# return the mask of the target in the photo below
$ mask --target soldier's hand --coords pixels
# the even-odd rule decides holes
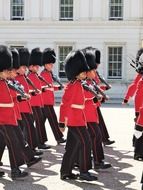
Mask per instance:
[[[65,131],[65,124],[63,123],[59,123],[59,128],[62,133]]]

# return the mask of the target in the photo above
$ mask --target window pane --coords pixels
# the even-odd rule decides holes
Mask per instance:
[[[108,78],[110,78],[121,79],[122,77],[122,47],[109,47],[108,50]]]
[[[65,76],[64,62],[65,59],[67,55],[71,50],[72,52],[73,47],[72,49],[72,46],[59,46],[59,77],[64,78],[65,78],[66,74]]]
[[[73,0],[61,0],[60,3],[60,19],[63,20],[72,20],[73,18]]]
[[[121,0],[110,0],[109,7],[109,19],[118,19],[116,18],[122,19],[123,15],[123,1]]]
[[[24,18],[24,1],[22,0],[11,0],[11,19],[14,20],[23,20]]]

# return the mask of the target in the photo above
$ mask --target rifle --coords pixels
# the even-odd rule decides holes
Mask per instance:
[[[29,85],[31,85],[35,92],[38,94],[41,92],[39,89],[37,89],[33,82],[28,78],[30,77],[25,76],[26,79]]]
[[[91,88],[85,80],[81,80],[81,83],[84,89],[92,93],[97,99],[97,100],[101,100],[102,97],[100,96],[99,95],[95,90]]]
[[[97,70],[96,72],[98,77],[99,77],[100,81],[106,85],[109,90],[111,87],[105,80],[104,77],[99,74]]]
[[[10,88],[18,92],[19,94],[20,92],[21,97],[25,99],[29,99],[30,98],[28,94],[25,93],[23,85],[21,85],[18,81],[14,80],[15,81],[7,80],[6,81],[7,83]]]
[[[50,88],[51,88],[51,86],[42,76],[38,75],[38,78],[42,81]]]
[[[53,80],[59,84],[61,88],[61,89],[65,87],[64,86],[60,81],[58,77],[51,72]]]
[[[109,98],[100,88],[96,83],[94,79],[91,80],[94,87],[96,91],[102,95],[105,100],[108,100]]]

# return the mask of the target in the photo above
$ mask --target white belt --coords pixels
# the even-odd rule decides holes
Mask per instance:
[[[14,107],[14,103],[0,103],[0,107],[3,108],[10,107]]]
[[[71,104],[71,108],[82,109],[84,109],[85,106],[84,105],[76,104]]]

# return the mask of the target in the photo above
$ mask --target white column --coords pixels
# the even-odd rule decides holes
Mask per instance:
[[[25,0],[24,5],[24,20],[30,20],[31,18],[31,12],[30,14],[31,8],[31,0]]]
[[[9,0],[3,0],[3,9],[2,13],[3,11],[3,16],[4,20],[10,20],[11,8],[11,4]]]
[[[46,1],[48,0],[44,0],[41,2],[43,2],[41,6],[42,6],[42,14],[41,19],[48,20],[50,20],[52,16],[52,1],[50,0]]]
[[[84,2],[83,4],[83,0],[80,0],[80,20],[88,20],[89,18],[89,2],[91,1],[87,0],[84,0]],[[74,6],[74,8],[75,8],[75,7]]]
[[[1,0],[0,3],[0,20],[3,20],[3,0]]]
[[[31,0],[30,13],[31,11],[31,19],[34,20],[39,20],[40,15],[40,11],[39,6],[40,8],[40,1],[42,0]]]

